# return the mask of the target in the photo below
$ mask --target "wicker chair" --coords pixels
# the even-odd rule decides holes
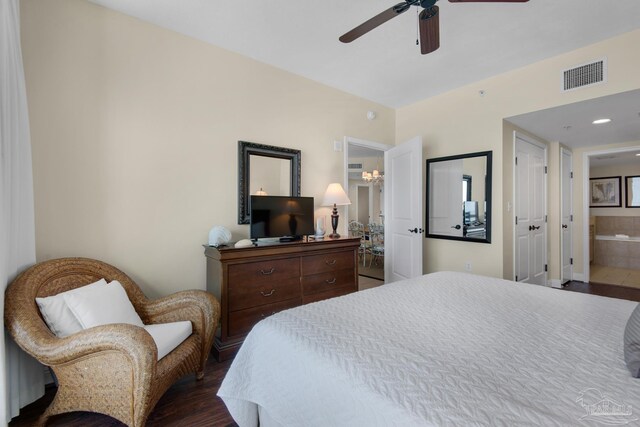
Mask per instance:
[[[58,390],[53,401],[37,422],[44,426],[50,416],[73,411],[86,411],[106,414],[130,426],[144,426],[148,416],[161,396],[178,378],[194,372],[197,379],[202,379],[219,318],[220,305],[212,295],[198,290],[183,291],[157,300],[148,300],[136,284],[120,270],[103,262],[82,258],[66,258],[47,261],[35,265],[24,272],[7,288],[5,298],[5,325],[19,346],[43,364],[52,368],[58,380]],[[63,338],[56,337],[47,327],[36,305],[35,298],[50,296],[94,282],[102,278],[121,282],[137,312],[145,324],[163,323],[185,320],[192,321],[193,334],[167,355],[157,362],[157,350],[153,338],[141,327],[125,324],[112,324],[94,327]]]

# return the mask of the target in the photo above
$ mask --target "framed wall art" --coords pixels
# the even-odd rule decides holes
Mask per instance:
[[[590,191],[589,206],[594,208],[599,207],[621,207],[621,176],[617,176],[615,177],[610,177],[590,178]]]

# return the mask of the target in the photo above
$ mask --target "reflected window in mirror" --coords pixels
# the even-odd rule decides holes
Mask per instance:
[[[301,151],[293,149],[242,141],[238,141],[238,224],[250,224],[250,212],[249,199],[250,195],[291,196],[300,196],[301,166]]]
[[[464,202],[473,200],[472,199],[472,176],[468,175],[463,175],[462,192],[463,196],[463,200]]]
[[[427,166],[426,237],[487,243],[491,243],[491,191],[492,151],[488,151],[431,159],[427,159]]]
[[[626,200],[625,204],[627,208],[640,208],[640,176],[626,176],[625,179],[626,196]]]

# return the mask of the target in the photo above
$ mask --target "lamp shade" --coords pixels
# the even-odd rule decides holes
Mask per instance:
[[[345,205],[350,205],[351,202],[340,183],[331,183],[327,188],[323,199],[322,206]]]

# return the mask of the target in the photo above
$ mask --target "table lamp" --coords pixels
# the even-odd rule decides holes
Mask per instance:
[[[333,206],[333,209],[331,217],[331,221],[333,232],[328,236],[331,238],[341,238],[337,231],[339,215],[338,216],[337,206],[349,205],[352,204],[340,183],[331,183],[327,188],[323,199],[322,206]]]

